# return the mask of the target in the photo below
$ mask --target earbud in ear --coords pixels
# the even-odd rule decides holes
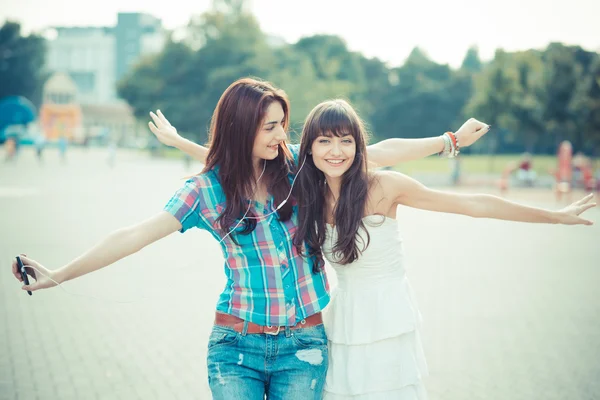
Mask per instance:
[[[312,151],[309,150],[308,153],[308,155],[312,155]]]

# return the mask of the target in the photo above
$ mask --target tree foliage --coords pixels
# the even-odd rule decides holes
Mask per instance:
[[[469,48],[459,70],[434,62],[420,48],[415,48],[401,67],[391,67],[380,61],[349,50],[343,39],[332,35],[314,35],[290,44],[264,33],[243,0],[214,0],[212,10],[191,19],[182,41],[169,40],[162,53],[142,60],[120,83],[119,94],[133,106],[138,117],[145,118],[149,110],[160,108],[180,131],[200,142],[205,142],[210,117],[221,94],[230,83],[243,76],[253,76],[268,80],[285,90],[292,103],[291,121],[295,131],[300,132],[305,115],[322,100],[341,97],[350,100],[365,120],[377,139],[392,137],[425,137],[457,129],[466,118],[474,117],[492,124],[495,131],[471,149],[475,152],[500,151],[524,151],[554,153],[558,142],[571,139],[576,149],[591,153],[600,151],[600,99],[598,54],[577,47],[553,43],[545,49],[512,53],[498,50],[492,61],[481,62],[477,48]]]

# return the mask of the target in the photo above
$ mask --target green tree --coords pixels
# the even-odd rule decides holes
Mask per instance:
[[[441,65],[431,61],[421,49],[415,48],[411,53],[403,66],[391,71],[389,88],[374,111],[372,117],[375,132],[379,138],[400,136],[405,137],[420,137],[440,134],[445,130],[451,130],[456,129],[456,122],[469,95],[455,72],[447,65]]]
[[[544,106],[544,86],[543,77],[544,65],[539,55],[534,51],[528,51],[515,54],[511,57],[514,63],[513,67],[516,71],[516,75],[518,82],[518,87],[509,110],[510,114],[508,121],[507,127],[518,136],[518,141],[523,144],[527,151],[533,153],[537,151],[536,145],[543,138],[544,124],[543,116]]]
[[[470,48],[469,49],[464,58],[461,66],[461,70],[472,73],[476,73],[480,72],[483,67],[482,63],[479,56],[479,49],[475,46]]]
[[[597,157],[600,156],[600,55],[594,54],[586,75],[580,82],[575,92],[571,103],[570,110],[573,114],[577,122],[578,130],[582,134],[579,142],[575,144],[577,148],[584,150],[588,153]]]
[[[267,78],[276,85],[284,89],[290,99],[291,105],[291,116],[292,128],[296,135],[294,141],[298,139],[305,118],[314,106],[327,99],[342,97],[349,98],[348,94],[352,92],[354,86],[351,82],[335,79],[320,79],[314,67],[313,61],[309,55],[304,52],[298,52],[292,44],[276,50],[273,56],[274,64]]]
[[[223,0],[215,0],[211,10],[191,20],[187,28],[184,40],[180,42],[169,41],[161,54],[143,61],[127,75],[119,85],[119,94],[131,104],[138,116],[145,116],[150,109],[161,108],[178,129],[199,142],[206,143],[208,127],[212,113],[222,92],[235,80],[244,76],[267,76],[269,69],[273,64],[273,55],[254,16],[246,11],[243,1]]]
[[[355,107],[361,109],[366,108],[366,101],[367,83],[362,61],[364,57],[357,53],[349,51],[344,40],[338,36],[326,35],[315,35],[308,37],[304,37],[292,46],[292,50],[308,58],[314,71],[314,77],[311,88],[318,100],[309,105],[304,103],[303,108],[311,109],[318,103],[327,99],[341,97],[351,101]],[[296,98],[292,97],[296,103]],[[283,87],[288,88],[287,84]]]
[[[47,76],[43,69],[46,51],[44,38],[34,34],[27,36],[21,35],[21,28],[19,23],[7,21],[0,29],[0,98],[13,95],[26,97],[38,106],[41,102],[42,88]]]
[[[581,66],[575,62],[574,54],[572,49],[559,43],[552,43],[547,47],[542,56],[545,64],[544,75],[544,80],[545,96],[543,117],[545,122],[545,127],[550,136],[553,150],[555,152],[560,141],[567,139],[571,140],[575,134],[576,128],[574,116],[570,107],[574,92],[578,80],[581,76]]]

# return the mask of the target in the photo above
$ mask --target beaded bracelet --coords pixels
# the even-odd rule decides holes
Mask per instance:
[[[449,131],[445,132],[444,136],[448,137],[451,144],[451,149],[448,155],[448,158],[453,158],[459,155],[460,151],[460,147],[458,137],[453,133]]]
[[[437,154],[441,157],[443,156],[447,157],[450,153],[451,149],[451,141],[446,134],[441,135],[441,136],[444,142],[444,146],[442,150]]]

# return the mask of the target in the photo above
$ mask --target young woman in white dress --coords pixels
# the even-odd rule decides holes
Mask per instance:
[[[321,266],[325,257],[337,272],[338,283],[329,306],[325,309],[324,320],[329,342],[329,365],[324,396],[329,400],[347,399],[362,400],[396,399],[409,400],[427,398],[422,379],[428,372],[418,332],[420,318],[404,270],[402,242],[397,230],[396,211],[398,204],[433,211],[461,214],[473,217],[537,223],[580,224],[591,225],[591,221],[578,217],[582,212],[594,206],[591,195],[558,211],[553,211],[517,204],[492,195],[480,194],[462,194],[433,190],[400,173],[389,171],[370,172],[367,168],[366,133],[362,122],[351,106],[341,99],[320,103],[306,119],[301,140],[299,160],[307,156],[306,164],[297,179],[299,211],[299,225],[294,242],[298,248],[320,260]],[[457,152],[453,134],[448,132],[446,151]]]

